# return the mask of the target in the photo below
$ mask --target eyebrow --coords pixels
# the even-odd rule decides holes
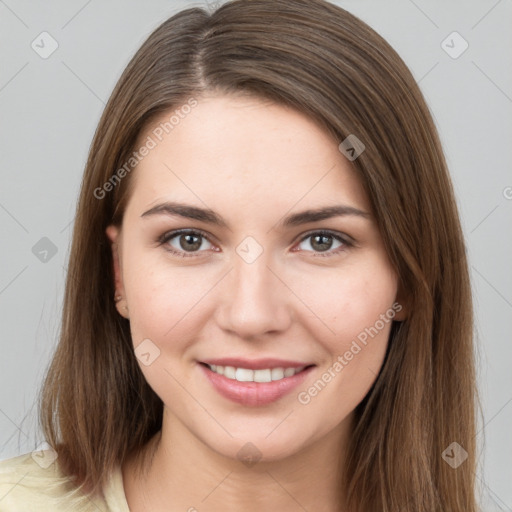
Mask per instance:
[[[177,216],[200,221],[221,227],[230,228],[222,217],[212,210],[207,208],[203,208],[176,202],[164,202],[153,207],[149,210],[143,213],[140,217],[148,217],[158,215]],[[369,213],[348,205],[337,205],[307,210],[297,213],[289,215],[276,224],[278,228],[283,228],[296,226],[340,216],[355,216],[367,219],[372,218]]]

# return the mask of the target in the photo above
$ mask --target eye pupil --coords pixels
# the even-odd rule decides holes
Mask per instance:
[[[199,249],[201,245],[201,241],[200,239],[201,237],[196,235],[190,234],[184,234],[180,236],[180,245],[182,249],[187,250],[192,250]],[[193,243],[192,239],[196,239],[195,243],[194,241]],[[187,244],[192,244],[192,248],[191,245],[185,245]]]
[[[311,242],[312,247],[316,250],[323,251],[329,250],[332,245],[332,236],[323,234],[319,234],[312,237],[312,244]],[[317,239],[322,240],[317,244]]]

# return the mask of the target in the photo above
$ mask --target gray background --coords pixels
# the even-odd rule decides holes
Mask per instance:
[[[31,451],[43,441],[36,424],[36,394],[57,339],[71,229],[79,185],[93,133],[110,92],[134,52],[157,25],[180,9],[206,3],[180,1],[58,0],[43,2],[16,0],[0,0],[0,146],[1,150],[0,225],[1,230],[0,313],[2,332],[0,366],[0,460]],[[441,135],[456,190],[469,250],[474,292],[479,365],[479,382],[483,405],[483,418],[478,436],[482,448],[481,467],[477,477],[482,487],[482,508],[486,511],[512,511],[512,345],[510,337],[512,300],[511,237],[512,182],[510,145],[512,140],[511,0],[459,1],[393,0],[341,0],[334,2],[360,17],[387,39],[407,63],[424,92]],[[31,46],[33,41],[42,46],[40,35],[45,30],[59,43],[56,51],[44,60]],[[463,41],[450,34],[456,30],[469,45],[465,52],[454,58],[463,48]]]

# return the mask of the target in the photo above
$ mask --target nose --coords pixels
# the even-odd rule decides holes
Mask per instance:
[[[256,260],[250,263],[235,254],[233,267],[222,283],[222,291],[217,310],[217,320],[221,328],[244,339],[256,339],[267,334],[282,332],[288,328],[292,320],[291,307],[291,299],[293,295],[282,276],[276,270],[272,268],[267,253],[263,252]]]

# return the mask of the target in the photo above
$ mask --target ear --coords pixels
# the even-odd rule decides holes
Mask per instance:
[[[115,298],[114,298],[118,312],[125,318],[129,319],[128,309],[124,286],[122,275],[122,260],[119,248],[121,240],[121,231],[117,226],[109,225],[106,229],[106,234],[111,243],[112,257],[114,274],[115,290]]]

